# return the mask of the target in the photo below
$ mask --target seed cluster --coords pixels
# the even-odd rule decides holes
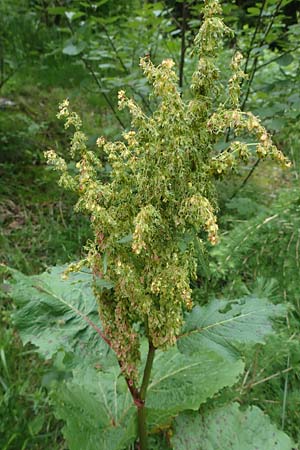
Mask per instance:
[[[270,156],[288,166],[288,161],[273,144],[269,135],[255,115],[241,111],[239,106],[240,82],[244,75],[241,69],[242,57],[238,52],[230,63],[232,73],[227,85],[228,104],[215,104],[219,93],[223,88],[219,81],[219,70],[216,64],[217,51],[226,34],[231,33],[220,18],[221,10],[218,0],[205,0],[203,24],[195,40],[195,52],[200,60],[192,79],[193,100],[184,101],[178,88],[178,80],[172,59],[166,59],[156,68],[148,57],[141,59],[141,68],[153,87],[153,95],[158,99],[158,106],[151,116],[147,116],[138,104],[123,91],[118,93],[119,109],[128,108],[132,118],[131,129],[123,133],[123,140],[108,143],[102,136],[97,141],[98,150],[94,152],[87,149],[85,136],[81,129],[81,121],[78,115],[70,109],[68,101],[61,103],[58,116],[64,119],[66,128],[72,125],[76,130],[71,142],[71,156],[76,162],[76,174],[72,176],[65,161],[52,150],[46,153],[47,160],[61,173],[60,184],[79,193],[79,200],[75,208],[89,214],[95,238],[88,245],[86,259],[69,268],[76,271],[83,265],[90,267],[94,275],[94,286],[104,331],[111,342],[126,376],[136,380],[139,356],[140,336],[146,334],[155,347],[164,348],[174,344],[182,326],[184,310],[192,308],[190,281],[196,277],[197,253],[202,246],[204,233],[213,245],[217,242],[216,204],[214,182],[217,177],[222,176],[241,161],[247,161],[255,148],[258,157]],[[229,129],[241,139],[230,143],[228,149],[216,155],[213,147],[219,136]],[[100,152],[105,152],[111,170],[104,181]],[[250,133],[258,142],[249,145],[241,138]]]

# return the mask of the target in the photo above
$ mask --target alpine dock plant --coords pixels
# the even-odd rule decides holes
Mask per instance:
[[[191,99],[185,100],[178,88],[178,80],[172,59],[166,59],[156,67],[147,56],[141,59],[140,66],[153,88],[153,95],[157,100],[158,106],[151,116],[146,115],[138,104],[123,91],[118,93],[119,109],[128,108],[132,118],[130,130],[123,133],[123,140],[108,143],[102,136],[97,141],[98,151],[90,151],[86,145],[87,139],[83,132],[81,120],[77,113],[72,111],[67,100],[61,104],[58,116],[65,120],[65,128],[74,127],[75,131],[71,141],[70,157],[76,162],[76,174],[71,173],[65,160],[57,155],[53,150],[46,152],[48,163],[61,173],[60,184],[78,193],[79,198],[75,210],[86,212],[90,217],[95,239],[88,244],[86,259],[69,267],[67,272],[77,271],[87,266],[93,274],[93,290],[98,303],[103,337],[117,356],[118,362],[138,412],[138,429],[140,450],[148,449],[145,404],[155,353],[175,345],[184,324],[184,314],[193,308],[190,281],[196,278],[198,254],[203,245],[204,235],[214,245],[218,241],[217,206],[214,180],[231,172],[240,161],[245,162],[255,153],[260,158],[270,157],[287,166],[289,162],[273,144],[270,136],[257,117],[241,110],[239,104],[240,84],[244,74],[241,68],[242,56],[239,52],[232,58],[230,78],[226,87],[222,86],[216,58],[226,35],[232,32],[223,22],[219,0],[204,0],[202,25],[195,39],[195,53],[198,58],[198,64],[191,81]],[[148,352],[141,380],[139,376],[141,340],[148,339]],[[234,138],[222,152],[215,152],[215,145],[229,129]],[[104,176],[103,151],[111,169]],[[255,142],[248,143],[249,134]]]

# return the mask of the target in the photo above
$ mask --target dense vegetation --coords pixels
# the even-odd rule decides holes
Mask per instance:
[[[173,58],[178,80],[169,73],[170,83],[165,86],[173,90],[171,79],[178,84],[178,101],[190,102],[194,93],[189,87],[197,62],[191,51],[194,39],[203,23],[203,2],[169,0],[164,2],[118,1],[60,1],[0,0],[0,174],[1,262],[3,266],[3,287],[1,292],[0,367],[0,447],[4,449],[67,449],[66,436],[71,449],[85,446],[77,437],[62,433],[66,413],[58,401],[60,394],[69,406],[69,415],[74,417],[73,427],[79,427],[82,414],[91,414],[83,425],[96,435],[97,422],[84,402],[77,416],[63,385],[70,379],[80,352],[72,359],[73,348],[42,344],[23,326],[22,317],[26,303],[36,320],[49,318],[42,308],[30,307],[35,283],[51,286],[53,298],[62,289],[70,290],[78,301],[69,280],[63,289],[57,270],[36,278],[30,276],[42,273],[48,267],[77,261],[85,257],[87,240],[90,248],[93,237],[88,220],[81,212],[74,214],[75,193],[67,194],[57,186],[57,175],[47,166],[43,153],[52,148],[66,160],[71,175],[76,173],[75,164],[69,159],[68,150],[72,132],[64,130],[56,116],[58,104],[67,98],[82,118],[86,141],[84,145],[87,153],[95,147],[98,137],[103,135],[107,141],[119,141],[124,130],[130,130],[130,118],[126,110],[118,110],[118,90],[123,89],[150,116],[155,111],[157,121],[148,132],[150,136],[157,135],[154,148],[161,139],[158,129],[167,119],[157,113],[160,104],[139,67],[139,59],[144,56],[144,69],[149,78],[158,77],[147,65],[150,57],[154,65]],[[237,316],[250,307],[249,298],[256,299],[252,305],[266,305],[266,316],[254,317],[269,333],[268,317],[281,316],[285,304],[284,317],[276,318],[275,332],[266,338],[250,327],[244,340],[236,338],[234,328],[229,335],[205,336],[193,345],[207,345],[231,359],[232,373],[226,372],[217,357],[210,370],[218,370],[229,381],[221,383],[215,378],[205,395],[201,379],[190,375],[189,381],[196,387],[184,408],[174,404],[167,414],[174,416],[185,409],[200,409],[200,413],[181,413],[173,424],[155,414],[151,418],[150,448],[198,448],[191,438],[203,443],[203,450],[210,448],[212,435],[220,435],[215,424],[234,416],[232,427],[249,420],[250,427],[263,420],[267,430],[270,421],[261,411],[269,415],[273,424],[293,439],[295,448],[300,445],[299,424],[300,407],[299,292],[299,123],[300,45],[299,0],[264,0],[260,2],[222,2],[225,24],[234,29],[236,35],[228,34],[224,37],[225,46],[215,59],[220,75],[217,94],[221,103],[227,101],[223,89],[231,74],[230,61],[237,49],[245,56],[241,67],[248,76],[244,78],[234,69],[241,82],[241,93],[236,87],[231,92],[234,99],[241,94],[240,111],[251,111],[260,117],[277,147],[292,163],[291,169],[285,169],[272,160],[262,160],[264,147],[250,153],[239,149],[242,165],[237,166],[226,150],[236,137],[233,128],[225,125],[213,144],[216,164],[210,168],[216,179],[216,192],[205,191],[214,210],[218,202],[219,243],[213,246],[206,242],[205,231],[201,231],[201,220],[189,225],[183,218],[182,227],[194,227],[179,244],[181,258],[173,268],[178,274],[187,251],[192,247],[197,260],[197,273],[189,268],[191,295],[196,308],[185,326],[188,332],[201,319],[204,327],[223,317]],[[110,178],[111,166],[119,164],[100,146],[101,167],[97,173],[106,187]],[[124,239],[120,246],[112,239],[110,244],[116,251],[126,253],[131,243],[125,217],[117,224]],[[152,230],[135,240],[139,253],[156,238]],[[96,379],[92,370],[85,374],[78,371],[76,377],[85,377],[86,386],[92,386]],[[131,412],[125,425],[129,433],[124,442],[129,442],[134,433]],[[252,449],[253,435],[249,433],[237,448]],[[70,396],[81,396],[75,378],[68,385]],[[258,443],[265,448],[272,448],[272,438],[258,435]],[[162,371],[168,369],[168,351],[158,355]],[[194,343],[183,339],[179,345],[185,358],[195,358],[183,352]],[[157,161],[157,166],[159,189],[163,192],[163,169]],[[172,341],[173,324],[164,324],[166,340]],[[110,358],[107,352],[107,378],[119,377],[109,364]],[[182,127],[179,134],[190,140],[195,130]],[[212,448],[230,449],[230,436]],[[211,214],[210,226],[204,226],[214,242],[214,218]],[[285,435],[277,434],[282,449],[289,448]],[[82,331],[83,342],[91,345],[93,336]],[[82,281],[86,297],[94,296],[86,286],[85,274]],[[11,275],[17,279],[19,288],[8,286]],[[108,348],[100,346],[94,364]],[[112,270],[105,259],[103,270],[113,276]],[[183,195],[184,188],[178,182],[176,195]],[[173,101],[169,92],[165,92],[167,107]],[[36,355],[36,346],[42,348],[43,360]],[[54,333],[51,324],[44,327],[49,334]],[[110,287],[106,284],[103,288],[110,299]],[[16,326],[27,345],[22,346]],[[171,226],[164,225],[164,233],[171,233]],[[145,134],[137,136],[140,142],[146,142]],[[40,291],[41,306],[47,300]],[[19,271],[8,274],[7,266]],[[203,96],[203,87],[198,85],[198,94]],[[172,120],[167,126],[179,128]],[[80,392],[83,400],[88,398],[86,392]],[[222,386],[231,386],[215,395]],[[243,299],[239,302],[227,303],[231,299]],[[240,351],[246,363],[243,370]],[[159,365],[152,376],[158,377]],[[121,394],[126,387],[119,383]],[[222,177],[230,169],[230,177]],[[177,300],[169,294],[168,301]],[[158,405],[154,395],[151,402]]]

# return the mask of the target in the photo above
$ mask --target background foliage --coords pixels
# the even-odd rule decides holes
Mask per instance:
[[[50,265],[63,264],[79,258],[82,247],[91,234],[85,218],[72,213],[73,200],[56,187],[56,178],[45,165],[42,152],[52,146],[64,155],[68,139],[56,118],[57,104],[67,96],[83,117],[89,146],[93,146],[100,133],[114,140],[129,123],[127,115],[116,108],[116,93],[121,86],[150,112],[154,106],[148,98],[148,88],[138,68],[139,58],[149,53],[154,63],[171,56],[176,63],[183,93],[188,99],[188,80],[194,68],[189,49],[201,21],[202,2],[169,0],[164,2],[138,1],[82,1],[0,0],[0,219],[1,223],[0,254],[1,262],[29,275],[41,273]],[[235,29],[237,39],[230,39],[219,63],[226,65],[236,47],[245,55],[248,78],[243,85],[243,109],[250,109],[263,118],[263,124],[271,131],[278,146],[293,162],[292,170],[283,172],[269,163],[252,160],[231,177],[229,182],[219,182],[219,219],[224,235],[215,250],[208,248],[193,288],[193,299],[200,308],[207,308],[207,298],[241,298],[250,294],[271,299],[275,304],[286,302],[289,306],[285,319],[278,321],[276,334],[269,337],[263,348],[255,347],[247,351],[245,372],[234,388],[208,401],[205,411],[200,410],[206,420],[198,432],[211,436],[211,417],[207,407],[218,405],[221,419],[225,400],[237,401],[244,409],[232,404],[232,413],[238,422],[243,414],[262,421],[256,408],[248,409],[248,405],[256,405],[270,416],[274,424],[286,432],[299,444],[300,353],[299,348],[299,133],[299,88],[300,78],[299,55],[299,0],[223,1],[226,23]],[[4,449],[67,449],[61,431],[60,415],[54,416],[49,395],[51,382],[68,379],[72,364],[61,352],[57,353],[54,366],[39,360],[30,343],[23,347],[12,325],[11,313],[16,309],[8,294],[4,283],[1,293],[0,368],[0,447]],[[163,431],[160,437],[153,437],[153,446],[181,448],[179,442],[171,438],[170,431]],[[74,379],[65,395],[87,396],[78,389]],[[174,430],[183,426],[186,416],[179,416]],[[220,142],[216,151],[221,151],[225,143]]]

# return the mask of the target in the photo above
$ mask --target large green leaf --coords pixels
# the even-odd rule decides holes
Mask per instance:
[[[63,433],[67,441],[69,450],[122,450],[136,439],[136,409],[124,380],[118,368],[112,368],[106,373],[90,369],[74,370],[74,378],[60,386],[52,395],[56,416],[64,421]]]
[[[197,410],[202,403],[226,386],[231,386],[237,381],[237,377],[243,372],[244,365],[241,360],[235,361],[230,363],[222,357],[214,352],[207,349],[203,349],[196,353],[189,355],[180,353],[175,346],[165,352],[161,351],[157,351],[153,367],[152,376],[148,390],[148,395],[146,403],[149,421],[151,428],[157,428],[168,423],[170,419],[185,409]]]
[[[14,281],[11,285],[11,294],[19,308],[14,315],[14,320],[24,343],[31,342],[45,358],[50,358],[57,352],[62,350],[72,354],[73,379],[64,384],[54,395],[57,416],[66,421],[64,432],[71,450],[83,449],[121,449],[135,437],[135,408],[125,382],[120,375],[115,356],[106,357],[111,354],[108,346],[100,336],[101,332],[96,302],[91,289],[92,279],[90,274],[73,274],[65,282],[61,277],[64,268],[55,268],[38,276],[26,276],[12,270]],[[157,351],[155,359],[146,402],[149,423],[152,430],[159,428],[170,423],[171,419],[186,409],[196,410],[209,398],[225,387],[232,386],[244,369],[244,364],[238,357],[229,362],[224,356],[230,347],[227,341],[231,339],[237,342],[260,341],[261,337],[271,330],[270,325],[266,318],[277,315],[282,309],[261,301],[258,310],[258,301],[252,298],[253,304],[248,301],[231,304],[228,310],[228,302],[215,302],[204,308],[197,308],[189,315],[184,334],[179,340],[179,348],[173,347],[166,351]],[[108,372],[96,372],[90,364],[99,363],[103,370],[109,368]],[[249,318],[254,318],[254,324],[249,325]],[[143,361],[146,353],[142,348]],[[192,351],[186,351],[187,346],[191,347]]]
[[[122,449],[136,438],[136,409],[119,369],[111,367],[108,372],[98,372],[90,368],[74,369],[74,379],[63,384],[53,395],[55,409],[57,417],[65,421],[64,434],[71,450],[113,450]],[[146,401],[148,422],[150,430],[154,431],[170,423],[173,417],[185,409],[197,410],[201,404],[224,387],[232,385],[243,370],[244,366],[240,360],[230,364],[220,356],[210,351],[204,351],[198,354],[188,355],[181,354],[175,346],[166,352],[158,351],[154,362],[153,373],[149,387]]]
[[[54,267],[51,271],[35,276],[26,276],[16,271],[11,271],[13,278],[11,285],[11,295],[18,307],[13,317],[15,325],[19,332],[24,345],[29,342],[35,345],[42,356],[49,359],[58,351],[70,352],[74,356],[73,361],[92,363],[106,364],[113,357],[106,342],[101,338],[100,320],[98,315],[96,301],[91,288],[92,276],[88,273],[71,274],[67,280],[62,280],[63,267]]]
[[[177,417],[175,423],[175,431],[172,440],[174,450],[292,450],[293,446],[292,442],[288,436],[283,432],[278,430],[274,425],[270,423],[270,419],[258,407],[250,407],[245,411],[241,411],[237,402],[233,404],[219,408],[203,416],[198,413],[184,413]]]
[[[202,348],[209,348],[233,360],[240,356],[233,345],[238,343],[247,344],[264,343],[264,338],[273,332],[272,327],[272,319],[281,316],[285,313],[285,307],[282,305],[275,305],[264,299],[253,297],[246,297],[241,299],[233,301],[219,300],[214,300],[204,307],[197,306],[187,315],[185,324],[182,335],[178,341],[178,348],[185,353],[192,353]]]

